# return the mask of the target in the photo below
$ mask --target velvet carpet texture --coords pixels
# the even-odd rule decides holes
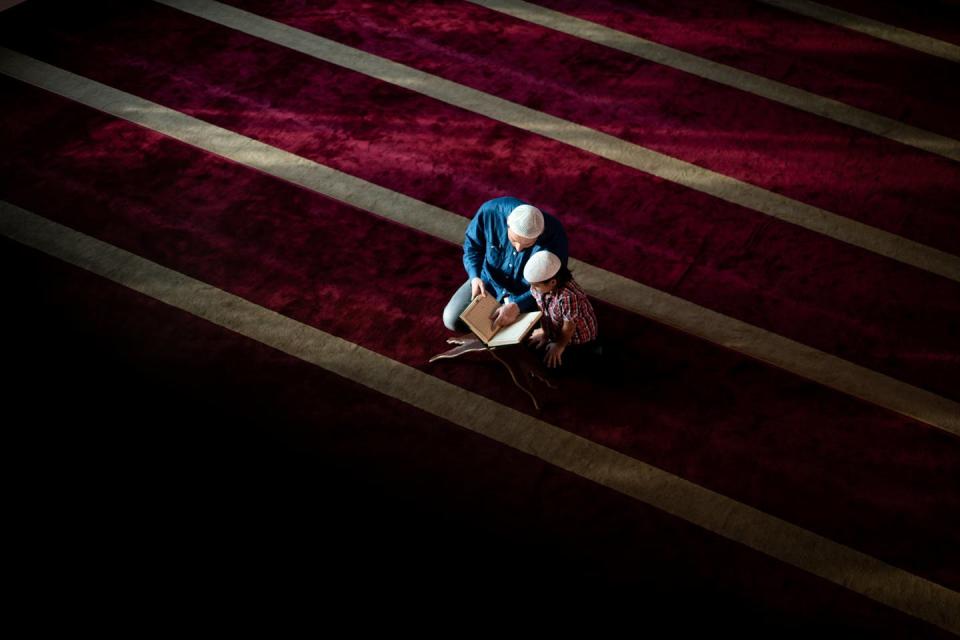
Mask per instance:
[[[960,359],[942,354],[955,352],[957,325],[942,319],[957,317],[960,293],[958,285],[793,226],[495,122],[151,3],[148,20],[131,17],[110,31],[103,25],[80,46],[72,31],[48,41],[36,34],[24,43],[21,28],[8,37],[25,52],[38,52],[47,44],[50,62],[433,204],[469,216],[483,200],[503,194],[517,194],[564,218],[576,257],[949,397],[960,398]],[[890,341],[875,323],[899,318],[897,341]],[[939,198],[960,182],[945,176],[927,194]],[[948,242],[956,237],[933,223],[927,233]],[[846,198],[850,185],[835,183],[834,192]],[[227,68],[224,51],[236,52],[242,54]],[[916,205],[902,206],[894,216],[906,216]],[[353,116],[356,104],[366,105],[360,118]],[[952,212],[956,198],[942,206]],[[899,188],[886,191],[900,199]],[[121,35],[124,43],[110,44]]]
[[[222,577],[238,570],[228,559],[242,548],[270,574],[295,562],[326,569],[331,583],[396,595],[416,583],[518,592],[522,583],[555,600],[638,596],[658,622],[677,623],[686,602],[697,603],[718,622],[760,634],[843,629],[855,635],[939,637],[931,626],[409,406],[4,239],[5,286],[20,312],[5,319],[8,333],[22,336],[11,356],[21,375],[13,395],[55,426],[28,437],[52,472],[36,485],[83,534],[56,561],[82,563],[71,551],[104,543],[97,533],[126,504],[134,520],[122,554],[137,556],[153,539],[150,510],[163,514],[169,556],[179,572],[199,569]],[[706,487],[954,590],[960,589],[960,554],[953,514],[959,511],[960,448],[957,437],[596,300],[601,335],[614,347],[605,376],[565,378],[538,414],[493,361],[478,357],[426,365],[447,336],[439,312],[464,278],[459,247],[1,75],[0,198],[38,214]],[[0,14],[1,45],[469,218],[486,198],[514,194],[558,216],[570,236],[571,256],[956,401],[960,399],[960,284],[489,119],[151,2],[105,3],[53,12],[34,0]],[[232,0],[234,6],[586,126],[955,254],[960,252],[960,164],[466,2],[331,2]],[[642,2],[545,0],[539,4],[950,136],[960,135],[954,112],[959,91],[942,60],[759,3]],[[913,17],[910,28],[950,40],[950,29]],[[870,15],[896,21],[896,8],[881,4]],[[66,425],[82,416],[94,425],[78,431]],[[43,407],[47,394],[70,401]],[[869,13],[852,0],[837,5]],[[90,452],[88,464],[68,452]]]
[[[758,2],[723,0],[708,4],[665,0],[638,4],[620,0],[600,0],[588,4],[565,0],[548,0],[538,4],[590,21],[824,96],[925,129],[954,137],[960,136],[960,126],[951,107],[960,97],[956,83],[944,82],[953,67],[952,63],[891,43]],[[947,19],[933,23],[927,18],[918,32],[954,42],[960,41],[959,19]],[[832,2],[831,6],[879,20],[881,2]],[[900,7],[892,24],[911,29],[908,23],[917,19],[914,11],[903,11],[903,3],[889,2]],[[939,11],[943,11],[947,3],[940,3]],[[845,9],[844,5],[855,5],[855,9]]]

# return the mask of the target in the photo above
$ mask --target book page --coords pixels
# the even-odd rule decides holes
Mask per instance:
[[[501,329],[492,340],[488,341],[488,346],[504,346],[521,342],[527,334],[539,320],[542,315],[541,311],[522,313],[515,322]]]
[[[487,345],[497,332],[490,317],[493,313],[500,305],[493,296],[488,295],[485,297],[478,296],[471,302],[461,314],[460,317],[477,336]]]

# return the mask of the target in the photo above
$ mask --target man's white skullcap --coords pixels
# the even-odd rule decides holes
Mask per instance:
[[[535,283],[547,281],[554,277],[559,271],[561,266],[561,262],[558,256],[551,252],[546,250],[542,250],[533,254],[528,260],[524,268],[523,276],[530,283]]]
[[[544,222],[543,215],[539,209],[531,205],[524,204],[518,206],[512,210],[508,217],[507,222],[509,228],[517,234],[525,238],[537,238],[542,234],[544,227]]]

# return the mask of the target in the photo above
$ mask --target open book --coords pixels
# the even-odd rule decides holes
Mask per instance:
[[[541,311],[521,313],[516,321],[509,325],[501,327],[495,327],[490,317],[500,305],[492,295],[475,297],[462,313],[460,317],[481,340],[489,347],[503,346],[520,343],[530,331],[542,315]]]

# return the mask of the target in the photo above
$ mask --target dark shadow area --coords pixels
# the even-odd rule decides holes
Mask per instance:
[[[284,407],[265,402],[230,383],[231,373],[199,362],[195,366],[210,374],[203,385],[184,384],[184,362],[139,359],[121,347],[137,318],[113,317],[106,307],[94,324],[114,327],[116,336],[83,321],[86,313],[63,303],[62,284],[50,280],[51,273],[15,274],[27,252],[4,241],[2,285],[15,306],[3,318],[9,380],[5,389],[7,422],[18,461],[14,518],[19,547],[32,561],[31,581],[55,580],[60,588],[77,589],[72,598],[107,597],[115,604],[172,597],[210,601],[288,596],[312,599],[314,607],[335,618],[360,611],[377,623],[377,614],[396,608],[413,620],[457,612],[481,625],[514,615],[542,626],[586,624],[593,629],[616,623],[690,633],[731,628],[741,637],[798,637],[827,628],[824,623],[784,622],[784,614],[763,610],[740,594],[724,593],[712,579],[701,584],[652,565],[648,574],[626,576],[569,544],[528,522],[509,531],[492,524],[473,495],[451,503],[444,488],[386,474],[367,460],[345,457],[290,421]],[[173,353],[183,346],[172,342],[165,346]],[[89,583],[112,585],[90,591]]]

